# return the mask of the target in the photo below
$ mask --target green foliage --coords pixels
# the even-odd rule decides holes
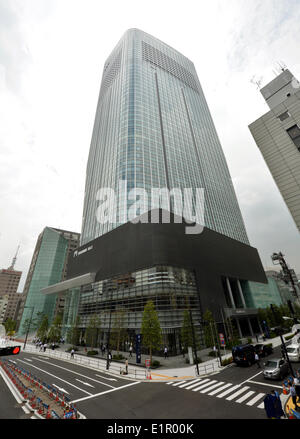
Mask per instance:
[[[111,339],[110,341],[112,346],[114,346],[117,352],[118,354],[120,349],[120,345],[125,339],[127,334],[127,330],[125,327],[125,310],[123,309],[118,309],[113,313],[112,318],[112,322]]]
[[[121,354],[114,354],[113,357],[114,360],[122,360],[126,358]]]
[[[67,342],[70,343],[75,346],[79,344],[80,330],[79,326],[80,322],[80,320],[79,316],[77,316],[72,326],[68,329],[67,334]]]
[[[62,319],[62,315],[60,312],[55,318],[52,324],[48,333],[48,338],[50,342],[58,343],[61,338],[61,331]]]
[[[94,350],[91,350],[87,352],[87,356],[91,356],[98,355],[98,351]]]
[[[86,344],[92,348],[97,345],[98,338],[100,334],[101,322],[99,317],[96,313],[90,317],[88,327],[87,325],[86,332]]]
[[[283,338],[287,341],[293,338],[294,336],[294,334],[287,336],[286,336]]]
[[[5,328],[6,332],[7,335],[10,336],[14,334],[15,333],[16,325],[16,321],[15,321],[10,318],[8,318],[3,324]]]
[[[155,369],[156,368],[157,368],[161,365],[160,361],[156,360],[155,360],[151,362],[151,367]]]
[[[48,328],[49,326],[48,317],[47,315],[43,315],[43,317],[40,321],[36,334],[39,339],[43,342],[46,340],[47,336]]]
[[[146,304],[144,308],[142,319],[142,324],[141,328],[142,340],[144,346],[148,347],[150,356],[150,362],[152,362],[152,350],[161,348],[162,342],[162,333],[158,317],[153,301],[149,300]]]
[[[232,363],[233,362],[233,358],[231,356],[230,358],[222,360],[222,366],[225,366]]]
[[[217,346],[217,343],[215,331],[215,321],[213,317],[212,312],[207,309],[204,314],[203,316],[204,326],[204,338],[206,347],[210,347]]]
[[[75,352],[79,350],[78,349],[76,346],[72,346],[68,348],[67,348],[65,352],[71,352],[72,350],[72,348]]]

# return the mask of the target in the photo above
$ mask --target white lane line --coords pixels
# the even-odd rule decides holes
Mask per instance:
[[[52,386],[53,386],[57,389],[61,391],[61,392],[65,394],[69,394],[69,392],[68,392],[63,388],[61,388],[55,384],[52,384]]]
[[[113,386],[108,384],[92,378],[82,374],[74,371],[70,369],[63,367],[51,362],[51,365],[64,370],[68,371],[72,373],[83,377],[90,380],[104,385],[111,388],[116,388]],[[42,360],[38,360],[47,364],[49,363],[47,362]]]
[[[265,394],[264,393],[260,393],[257,395],[246,404],[246,405],[251,406],[255,404],[258,400],[265,396]]]
[[[76,378],[76,381],[80,382],[85,385],[93,388],[95,387],[90,384]]]
[[[175,382],[168,382],[165,384],[169,385]]]
[[[241,386],[243,385],[257,376],[263,373],[263,371],[261,371],[259,372],[246,380],[244,382],[240,383],[240,387]]]
[[[201,380],[198,382],[197,383],[185,388],[187,390],[189,390],[197,386],[201,381],[203,383],[211,380],[207,379],[203,379],[205,380]]]
[[[174,384],[173,385],[173,386],[177,386],[186,382],[185,379],[184,381],[178,382]]]
[[[223,382],[218,382],[218,383],[211,386],[199,392],[202,393],[206,393],[215,388],[222,385],[223,384],[225,383]]]
[[[249,390],[249,386],[244,386],[244,387],[228,397],[225,399],[230,401],[232,400],[236,397],[242,393],[244,393],[248,388]]]
[[[240,387],[240,385],[236,385],[232,387],[219,395],[216,396],[219,398],[221,398],[232,392],[236,389]]]
[[[252,391],[250,391],[248,392],[243,396],[234,402],[238,403],[241,403],[247,399],[256,392]]]
[[[32,362],[32,360],[27,358],[24,359],[30,362]]]
[[[203,384],[202,384],[199,386],[193,389],[192,391],[194,391],[194,392],[199,390],[203,388],[211,385],[212,384],[218,382],[215,380],[213,380],[207,383]]]
[[[97,374],[94,375],[97,376],[103,379],[109,380],[112,381],[118,381],[114,378],[110,378],[101,376]]]
[[[130,386],[131,386],[141,383],[139,382],[135,382],[119,387],[109,390],[96,394],[86,397],[71,401],[70,403],[74,404],[75,403],[85,400],[100,396],[105,394],[109,393],[126,388]]]
[[[230,387],[228,386],[232,386],[232,383],[228,383],[226,384],[220,388],[217,389],[210,393],[208,394],[211,395],[216,395],[214,394],[218,393],[224,389]]]
[[[59,380],[64,382],[73,387],[74,387],[79,390],[83,392],[88,394],[89,395],[93,395],[85,390],[84,390],[65,380],[61,378],[50,373],[49,372],[39,368],[36,366],[30,364],[30,366],[35,368]],[[28,363],[22,360],[19,360],[19,361],[28,365],[29,365]]]
[[[185,384],[178,386],[181,388],[183,388],[189,385],[197,382],[197,383],[201,381],[201,379],[194,379],[196,380],[189,381]]]
[[[253,383],[262,385],[270,387],[274,388],[272,387],[274,387],[278,388],[282,390],[282,386],[272,384],[260,382],[253,381],[249,381],[249,383]]]

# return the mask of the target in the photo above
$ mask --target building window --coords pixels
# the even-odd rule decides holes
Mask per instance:
[[[283,121],[290,117],[290,113],[287,111],[283,113],[278,116],[278,118],[282,121]]]
[[[287,132],[290,137],[295,145],[298,149],[300,152],[300,128],[297,126],[299,125],[295,125],[293,126],[287,130]]]

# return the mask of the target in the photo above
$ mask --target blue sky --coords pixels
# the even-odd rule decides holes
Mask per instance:
[[[0,0],[0,203],[0,267],[8,267],[19,243],[21,247],[16,267],[24,272],[21,284],[22,289],[38,235],[46,225],[80,232],[82,213],[86,166],[104,61],[127,28],[137,27],[155,36],[184,54],[194,62],[202,86],[227,160],[251,244],[258,249],[265,268],[272,266],[270,255],[275,251],[283,251],[290,265],[300,274],[300,236],[286,206],[250,133],[248,125],[269,110],[251,78],[262,78],[262,86],[272,79],[279,62],[284,62],[296,77],[300,78],[299,37],[300,25],[300,10],[298,1],[250,0],[236,0],[206,1],[198,0],[178,1],[112,0],[108,2],[89,0]]]

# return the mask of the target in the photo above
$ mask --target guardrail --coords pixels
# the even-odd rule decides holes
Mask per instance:
[[[25,348],[24,352],[29,352],[40,355],[61,359],[65,361],[69,361],[73,363],[81,364],[100,371],[109,372],[116,375],[122,375],[125,370],[125,363],[118,363],[111,361],[109,366],[109,370],[106,369],[107,363],[107,359],[92,358],[78,354],[74,353],[74,356],[72,358],[70,353],[48,349],[44,352],[42,351],[40,352],[37,348],[27,344]],[[146,372],[145,368],[140,368],[129,365],[128,368],[128,374],[125,375],[129,378],[140,379],[147,379]]]
[[[213,363],[205,364],[201,365],[201,364],[198,365],[199,371],[199,376],[201,375],[205,375],[209,373],[213,373],[215,371],[219,371],[220,369],[220,365],[215,362],[211,362]],[[197,371],[197,367],[195,367],[196,375],[198,375]]]

